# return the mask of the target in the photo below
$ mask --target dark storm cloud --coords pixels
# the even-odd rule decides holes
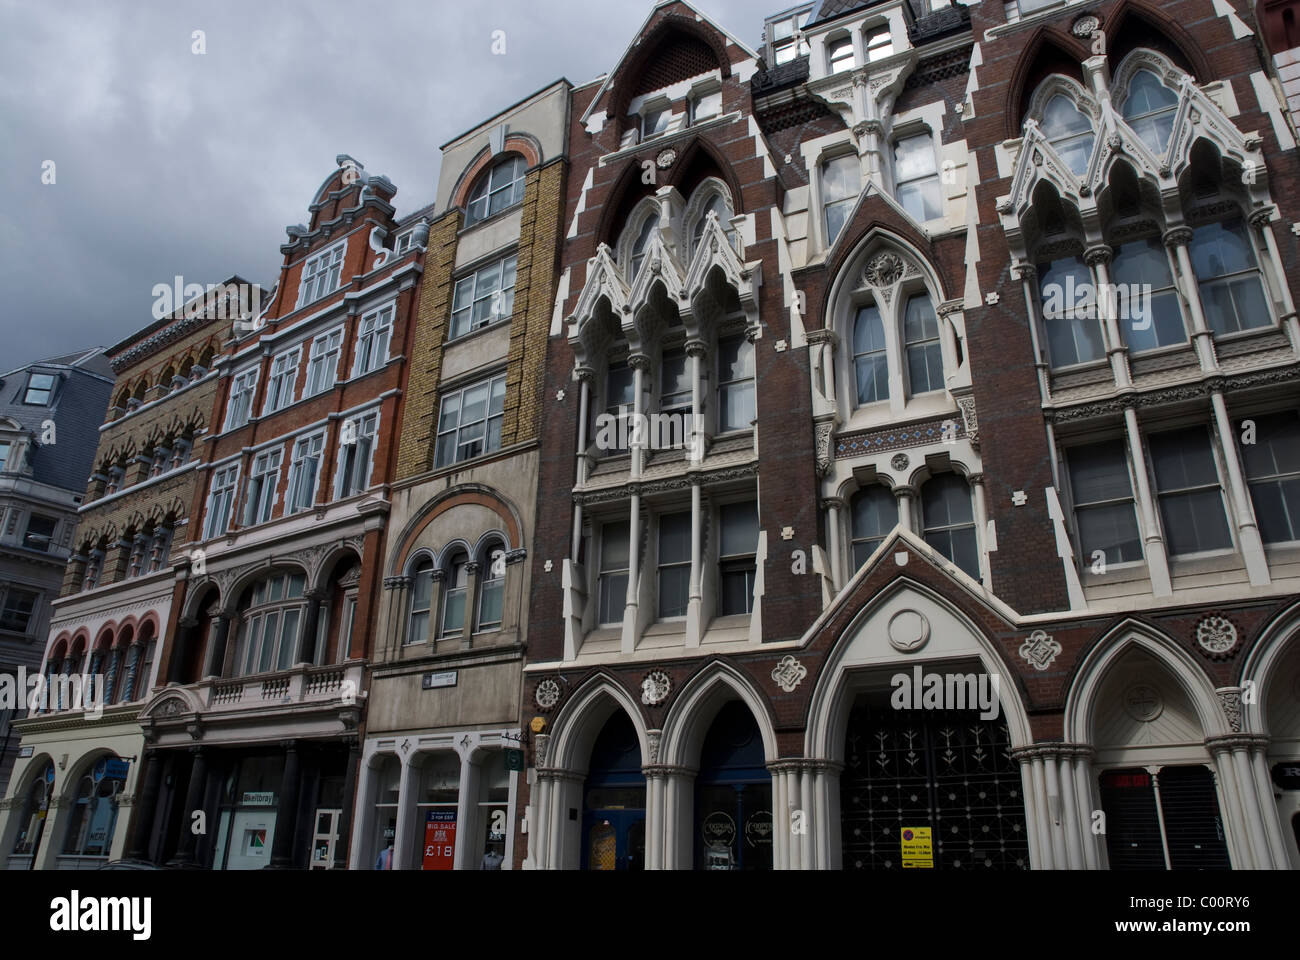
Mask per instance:
[[[203,2],[0,2],[0,166],[7,174],[0,214],[0,369],[95,344],[110,345],[152,321],[153,286],[181,274],[187,282],[217,282],[234,273],[268,285],[276,278],[285,226],[307,220],[306,206],[341,152],[396,183],[399,216],[433,201],[441,144],[562,75],[578,85],[611,68],[654,4],[601,0],[541,0],[465,3],[396,0],[378,4],[324,0],[207,0]],[[700,8],[741,40],[753,46],[769,9],[735,0],[707,0]],[[505,30],[506,55],[491,53],[494,30]],[[54,160],[56,183],[42,185],[42,163]],[[205,54],[192,53],[195,30],[204,30]]]

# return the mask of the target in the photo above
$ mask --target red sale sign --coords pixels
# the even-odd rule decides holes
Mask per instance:
[[[456,811],[429,811],[426,815],[425,840],[422,869],[427,870],[453,870],[456,827]]]

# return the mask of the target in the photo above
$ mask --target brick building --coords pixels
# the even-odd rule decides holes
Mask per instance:
[[[1300,208],[1284,185],[1297,177],[1294,127],[1251,14],[1201,0],[987,3],[822,1],[771,16],[755,50],[682,1],[658,5],[607,76],[573,91],[559,310],[548,344],[523,717],[533,716],[524,865],[537,868],[1256,868],[1300,866],[1300,795],[1293,771],[1299,754],[1300,336],[1295,307]],[[617,443],[605,426],[670,414],[688,425],[688,443],[667,443],[654,431]]]
[[[428,224],[420,212],[397,221],[392,183],[343,154],[310,201],[308,224],[288,227],[279,279],[259,317],[237,326],[213,363],[218,376],[211,427],[196,448],[198,479],[190,509],[195,520],[173,553],[177,583],[158,663],[161,687],[139,712],[147,742],[128,857],[235,870],[266,866],[328,868],[343,862],[364,703],[364,662],[374,640],[379,553],[394,466],[396,424],[400,421],[402,364],[413,343],[413,313]],[[192,813],[202,810],[211,826],[204,835],[189,830]]]
[[[564,201],[566,124],[570,85],[559,80],[444,145],[404,389],[405,398],[382,564],[383,592],[371,665],[365,738],[350,863],[353,868],[475,869],[516,863],[520,764],[508,770],[508,755],[522,760],[519,703],[530,596],[528,554],[533,540],[541,382],[553,314]]]
[[[104,355],[117,379],[104,387],[107,411],[69,543],[72,547],[47,634],[43,672],[51,681],[56,674],[98,678],[103,688],[76,696],[76,687],[60,691],[51,682],[43,710],[19,723],[25,757],[8,801],[10,816],[0,824],[0,848],[10,869],[27,869],[34,857],[39,868],[92,868],[124,853],[144,738],[137,717],[155,684],[163,628],[168,622],[175,582],[171,559],[173,545],[188,538],[190,511],[198,477],[194,450],[209,428],[219,377],[212,364],[230,333],[233,321],[249,314],[260,291],[237,276],[231,278],[108,349]],[[47,817],[39,818],[41,799],[47,803]]]

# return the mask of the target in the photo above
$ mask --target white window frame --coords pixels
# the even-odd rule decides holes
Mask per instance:
[[[503,372],[492,377],[466,384],[461,387],[448,391],[440,398],[435,446],[435,470],[474,459],[494,452],[500,449],[500,436],[497,446],[490,446],[491,422],[495,419],[504,422],[504,391],[502,397],[502,412],[494,414],[491,411],[491,400],[495,384],[499,381],[505,386],[506,374]],[[462,443],[459,437],[460,431],[468,425],[461,420],[464,404],[464,397],[467,392],[483,385],[488,386],[488,397],[484,417],[480,422],[484,423],[483,446],[482,452],[466,457],[460,457],[459,453]],[[437,461],[437,449],[443,436],[448,434],[454,434],[456,438],[452,458],[444,463]],[[447,429],[442,429],[443,407],[453,394],[457,396],[457,419],[455,425]]]
[[[294,403],[294,394],[296,386],[296,377],[301,359],[301,345],[276,355],[273,359],[268,378],[268,384],[263,409],[263,416],[273,413]]]
[[[390,358],[393,327],[397,301],[392,300],[372,310],[363,313],[358,327],[352,377],[357,377],[374,371],[385,365]],[[376,348],[378,343],[382,343],[382,351]]]
[[[370,487],[374,464],[375,444],[380,416],[380,410],[374,409],[347,417],[340,428],[340,437],[334,491],[335,500],[363,493]],[[355,490],[348,491],[350,476],[360,469],[361,461],[349,457],[356,451],[361,450],[363,443],[366,449],[364,464],[364,474]],[[343,439],[347,423],[354,423],[355,434],[353,444],[344,444]]]
[[[283,513],[286,517],[313,509],[317,501],[324,458],[325,430],[321,429],[294,439],[291,453],[288,482]],[[302,481],[301,472],[305,463],[314,457],[317,461],[308,502],[301,503],[300,498]],[[320,448],[314,449],[318,442]]]
[[[900,206],[905,205],[902,196],[904,186],[916,185],[922,189],[928,181],[933,181],[937,195],[938,211],[934,217],[923,219],[913,216],[920,224],[944,218],[945,212],[945,200],[940,172],[939,156],[936,146],[933,132],[927,128],[914,129],[910,131],[902,131],[895,136],[891,143],[891,164],[894,175],[894,195]],[[932,163],[930,171],[907,178],[902,177],[898,170],[898,148],[903,142],[923,139],[927,142]]]
[[[232,378],[226,413],[225,429],[229,431],[243,427],[251,421],[260,372],[259,366],[253,366],[236,373]],[[240,400],[246,396],[246,403]]]
[[[834,152],[822,156],[818,164],[817,174],[819,197],[819,212],[820,222],[826,249],[830,248],[838,237],[840,232],[848,223],[847,218],[832,236],[828,215],[832,207],[843,206],[850,210],[857,202],[862,190],[861,170],[858,166],[858,191],[842,196],[837,196],[833,200],[827,186],[827,172],[831,164],[843,160],[851,160],[860,164],[860,159],[855,152]]]
[[[340,325],[317,336],[313,339],[310,349],[306,380],[302,396],[303,399],[323,393],[333,388],[337,382],[338,370],[342,355],[344,327]],[[317,383],[323,377],[327,377],[328,381],[322,384]],[[332,355],[333,363],[329,365],[329,359]]]
[[[453,285],[452,313],[448,331],[448,342],[457,340],[486,327],[509,320],[513,313],[514,292],[517,281],[518,252],[517,250],[483,264],[458,278]],[[509,294],[510,305],[508,310],[494,310],[488,313],[486,322],[474,323],[475,306],[484,301],[493,301],[494,308],[505,302],[507,290]],[[487,272],[495,268],[497,276],[497,286],[480,290],[480,280]],[[506,266],[513,262],[514,278],[509,287],[502,285]],[[467,291],[468,302],[458,307],[462,291]],[[458,328],[457,316],[463,314],[466,319],[464,327]]]
[[[346,238],[306,259],[302,267],[299,295],[295,310],[317,301],[339,289],[342,284],[341,272],[347,244]]]
[[[276,505],[279,501],[278,487],[283,458],[283,447],[277,447],[255,455],[245,483],[245,526],[251,526],[267,522],[273,517]],[[265,479],[268,475],[272,478],[268,489]],[[255,481],[258,487],[254,492]]]
[[[240,478],[240,464],[236,461],[217,468],[213,470],[204,518],[204,540],[220,536],[228,532],[234,513],[234,502]],[[220,525],[216,522],[220,516],[224,521]]]

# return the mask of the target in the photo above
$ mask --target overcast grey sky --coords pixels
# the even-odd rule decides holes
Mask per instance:
[[[234,273],[268,285],[277,277],[285,225],[307,221],[307,204],[341,152],[396,183],[399,216],[433,201],[439,161],[439,145],[562,75],[577,85],[611,69],[654,3],[628,0],[494,0],[489,3],[400,0],[378,3],[327,0],[0,0],[0,168],[7,173],[0,217],[0,368],[117,341],[152,322],[153,287],[181,274],[187,282],[216,283]],[[735,0],[703,0],[698,7],[752,47],[761,34],[763,17],[781,8]],[[506,55],[492,55],[492,32],[506,31]],[[205,54],[192,53],[194,30],[204,30]],[[54,160],[54,184],[42,184],[43,162]]]

